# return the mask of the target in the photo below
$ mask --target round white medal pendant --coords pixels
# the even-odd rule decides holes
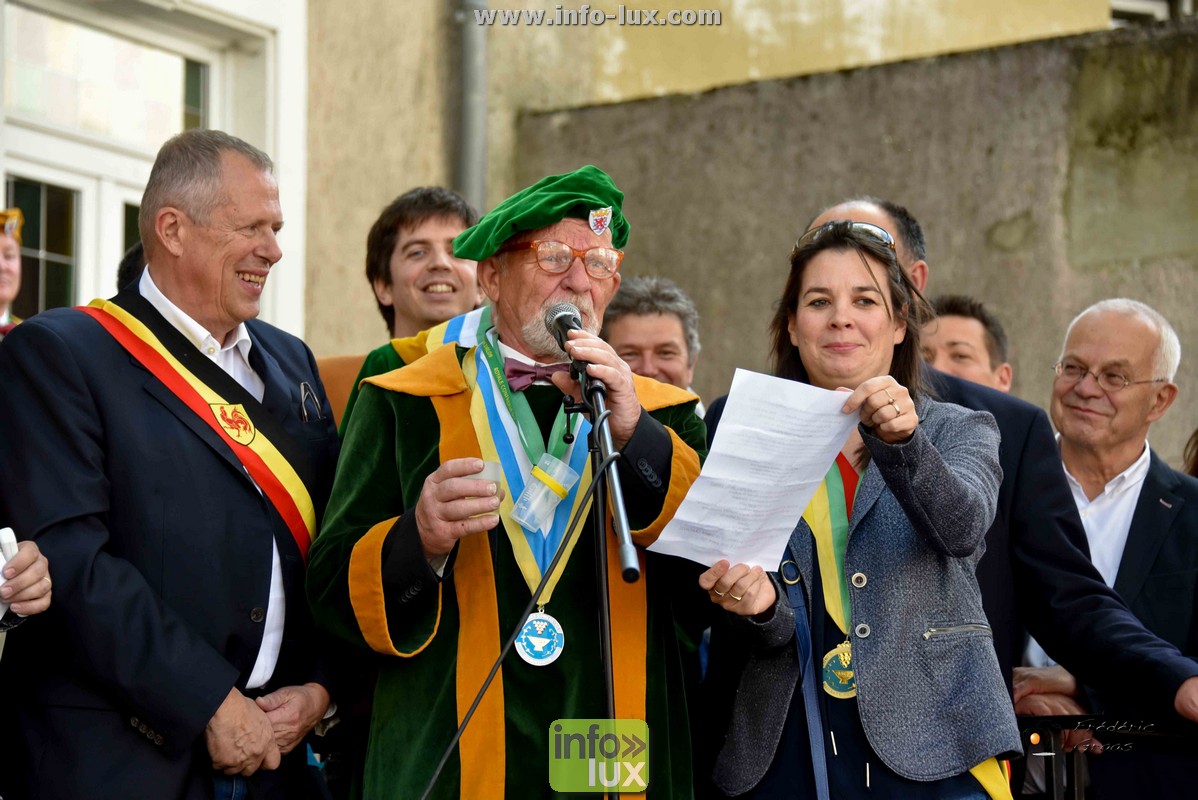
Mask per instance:
[[[565,638],[563,628],[555,618],[542,612],[533,612],[528,618],[516,639],[515,646],[518,653],[525,662],[535,666],[543,666],[553,663],[560,655],[564,647]]]

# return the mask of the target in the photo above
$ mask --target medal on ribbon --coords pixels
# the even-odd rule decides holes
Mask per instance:
[[[565,532],[592,478],[586,443],[590,422],[579,418],[571,444],[565,444],[563,437],[567,429],[564,408],[558,412],[547,443],[543,443],[539,427],[522,392],[512,392],[506,383],[493,329],[484,335],[475,350],[464,358],[463,373],[472,390],[471,414],[483,459],[501,463],[505,493],[498,513],[526,585],[534,593],[560,546],[569,547],[538,599],[538,611],[530,616],[517,639],[516,647],[522,659],[531,665],[550,665],[560,654],[566,640],[561,623],[544,611],[567,565],[577,538],[565,543]],[[523,526],[517,521],[516,498],[523,496],[530,480],[543,485],[556,502],[548,515],[536,515],[536,528]],[[562,481],[544,469],[543,456],[550,456],[580,478]]]
[[[847,639],[824,655],[822,672],[824,690],[831,696],[842,699],[850,698],[856,696],[856,690],[854,674],[852,667],[851,644]]]
[[[544,666],[552,663],[560,656],[565,644],[564,630],[557,619],[539,610],[529,615],[515,642],[515,647],[519,655],[525,662],[535,666]]]

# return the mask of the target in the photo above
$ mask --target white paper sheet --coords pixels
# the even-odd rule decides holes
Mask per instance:
[[[650,550],[684,557],[709,566],[722,559],[776,570],[792,531],[859,419],[859,415],[841,412],[848,393],[829,391],[798,382],[737,369],[713,444],[700,474],[674,516]]]

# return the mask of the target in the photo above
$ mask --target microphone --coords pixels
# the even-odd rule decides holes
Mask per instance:
[[[555,304],[548,309],[544,318],[544,322],[548,331],[554,338],[560,349],[565,352],[565,344],[568,340],[568,331],[583,329],[579,312],[576,306],[570,303],[563,302]]]

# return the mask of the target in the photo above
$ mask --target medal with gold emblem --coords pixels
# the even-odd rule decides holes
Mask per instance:
[[[834,697],[841,699],[853,698],[857,694],[852,666],[851,644],[847,639],[824,655],[822,671],[823,677],[823,685],[825,692]]]

